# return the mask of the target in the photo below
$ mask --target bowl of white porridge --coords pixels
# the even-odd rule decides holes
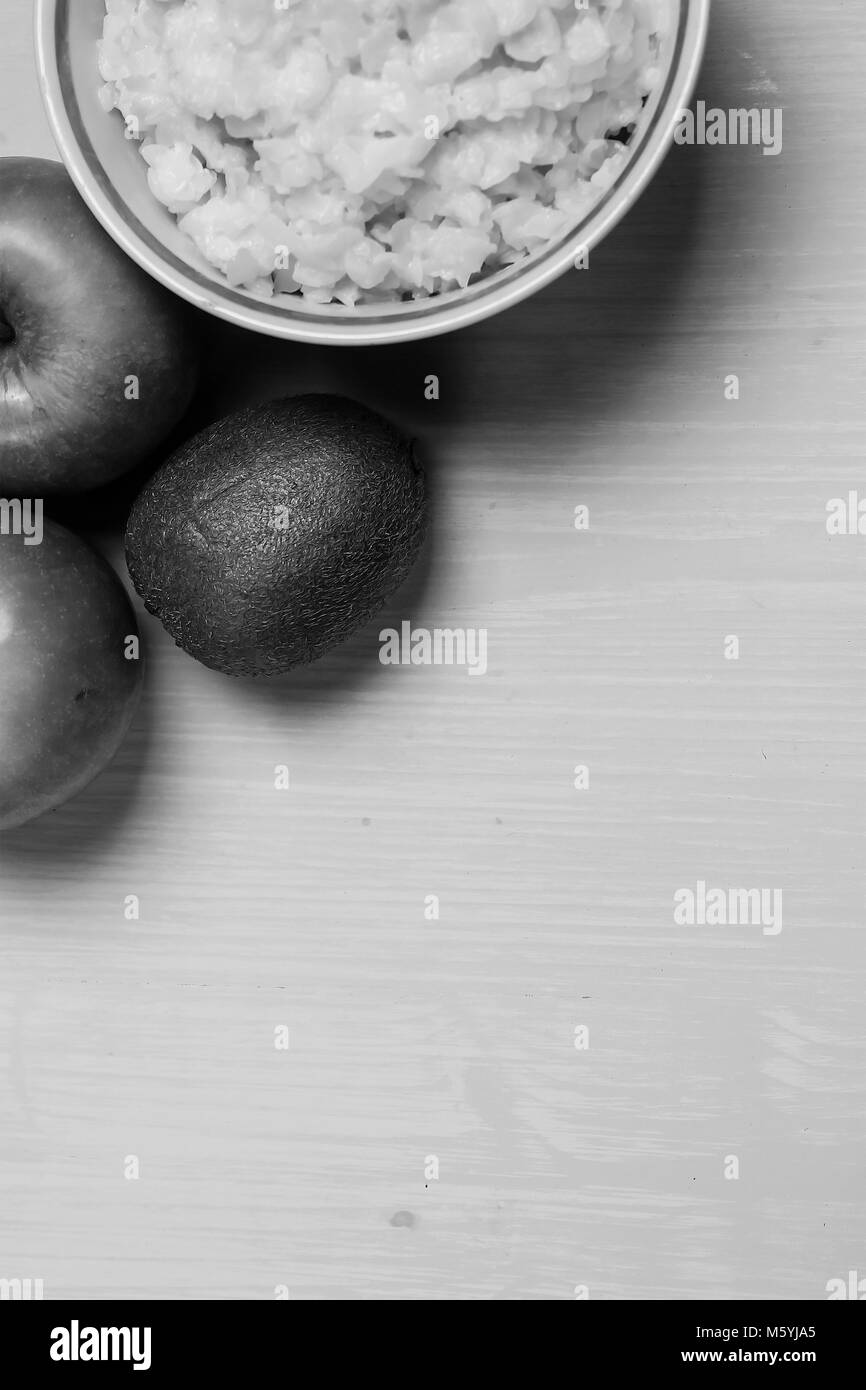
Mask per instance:
[[[64,0],[36,0],[37,53],[44,100],[61,155],[83,197],[109,234],[151,275],[195,306],[248,329],[294,340],[332,344],[394,343],[452,331],[511,306],[588,258],[591,251],[639,197],[668,150],[681,111],[690,101],[704,47],[711,0]]]

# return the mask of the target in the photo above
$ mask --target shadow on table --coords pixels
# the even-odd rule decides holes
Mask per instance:
[[[673,149],[648,190],[609,237],[591,254],[589,271],[571,271],[537,295],[497,317],[446,336],[390,347],[337,349],[278,342],[217,322],[208,334],[204,382],[188,418],[186,429],[198,429],[232,410],[283,395],[328,391],[352,396],[387,415],[409,433],[435,442],[441,431],[459,428],[475,435],[489,422],[537,429],[540,403],[581,421],[601,392],[615,391],[627,400],[632,375],[676,321],[682,297],[689,293],[695,251],[706,219],[706,150],[683,147]],[[424,394],[429,376],[439,377],[440,398],[431,402]]]

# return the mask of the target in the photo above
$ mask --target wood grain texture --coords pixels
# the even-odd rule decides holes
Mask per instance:
[[[783,107],[785,151],[773,160],[750,148],[676,149],[637,208],[580,272],[499,319],[427,345],[344,353],[277,344],[211,325],[208,379],[195,420],[284,391],[341,390],[381,409],[421,437],[433,484],[433,531],[422,565],[382,619],[318,666],[268,686],[230,682],[195,665],[146,617],[147,694],[133,733],[113,766],[78,800],[0,846],[0,1277],[44,1277],[47,1297],[271,1298],[278,1283],[302,1299],[569,1299],[585,1283],[592,1299],[823,1299],[827,1280],[866,1267],[863,872],[865,539],[827,537],[825,503],[864,484],[865,154],[859,126],[866,41],[858,5],[814,0],[717,0],[700,95],[713,105]],[[28,5],[15,5],[0,43],[0,153],[53,154],[31,68]],[[490,669],[482,680],[451,669],[386,669],[378,664],[378,630],[406,618],[421,626],[487,627]],[[697,882],[784,890],[784,930],[674,926],[673,892]],[[117,531],[85,518],[120,564]],[[441,375],[441,401],[424,401],[426,374]],[[124,897],[141,896],[141,921],[124,921]],[[273,790],[278,763],[291,767],[291,791]],[[590,790],[573,789],[574,765],[590,766]],[[724,400],[726,374],[740,375],[741,400]],[[440,921],[424,921],[426,894],[440,896]],[[727,634],[740,637],[740,661],[722,659]],[[576,505],[590,507],[590,531],[573,529]],[[725,1156],[739,1156],[740,1180],[724,1180]],[[278,1024],[290,1027],[290,1051],[273,1048]],[[123,1179],[128,1154],[140,1157],[140,1180]],[[439,1158],[440,1180],[424,1182],[427,1155]],[[572,1045],[579,1024],[591,1028],[587,1052]]]

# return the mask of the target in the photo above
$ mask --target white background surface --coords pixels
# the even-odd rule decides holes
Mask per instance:
[[[592,1299],[824,1299],[827,1280],[865,1269],[863,995],[864,537],[827,537],[826,501],[863,489],[864,306],[862,87],[866,42],[859,5],[841,0],[717,0],[700,96],[712,104],[784,107],[784,154],[773,160],[750,148],[675,149],[649,193],[591,264],[504,317],[451,338],[397,350],[343,353],[258,342],[214,324],[205,417],[282,392],[336,388],[383,410],[422,438],[434,494],[432,539],[424,563],[384,617],[322,664],[270,686],[233,683],[194,664],[146,617],[147,692],[134,732],[112,768],[77,801],[0,846],[0,1277],[43,1277],[46,1296],[268,1298],[284,1283],[295,1298],[568,1299],[585,1283]],[[29,5],[5,0],[0,57],[0,154],[54,155],[32,70]],[[487,627],[491,670],[482,680],[448,669],[384,670],[377,661],[379,629],[406,618],[421,626]],[[672,893],[703,878],[713,886],[782,888],[784,928],[674,926]],[[424,377],[441,375],[441,401],[424,401]],[[140,894],[141,921],[124,921],[124,897]],[[277,763],[291,766],[291,791],[273,790]],[[589,764],[590,791],[573,789],[574,764]],[[723,399],[726,374],[740,374],[740,402]],[[591,507],[590,532],[573,530],[576,505]],[[424,921],[425,895],[440,896],[440,921]],[[739,636],[740,661],[723,660],[726,635]],[[273,1048],[278,1024],[290,1027],[289,1053]],[[740,1180],[724,1180],[725,1156],[739,1157]],[[578,1024],[590,1026],[589,1051],[573,1047]],[[439,1158],[439,1181],[424,1182],[426,1156]],[[129,1154],[140,1158],[140,1180],[123,1178]]]

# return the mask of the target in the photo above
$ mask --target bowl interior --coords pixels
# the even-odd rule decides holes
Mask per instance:
[[[637,196],[652,169],[645,168],[667,143],[678,110],[688,97],[681,65],[691,27],[694,45],[695,7],[705,9],[708,0],[678,0],[678,21],[664,57],[666,77],[646,107],[633,141],[631,157],[616,182],[573,232],[510,267],[482,278],[468,287],[416,302],[352,307],[307,305],[299,296],[281,295],[268,302],[234,287],[199,254],[168,211],[149,192],[146,167],[135,140],[128,138],[119,112],[105,113],[97,95],[102,84],[96,60],[105,12],[104,0],[38,0],[43,86],[63,156],[91,208],[125,249],[163,282],[205,310],[275,335],[319,341],[384,341],[425,335],[485,316],[548,282],[572,263],[576,247],[591,248]]]

